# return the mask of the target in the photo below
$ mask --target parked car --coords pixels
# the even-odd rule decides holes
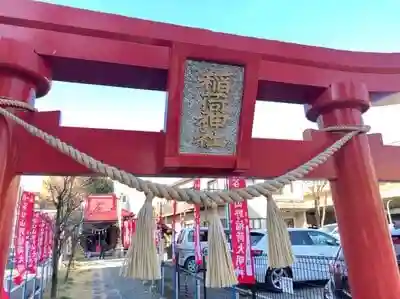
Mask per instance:
[[[340,249],[334,262],[331,266],[331,278],[327,283],[324,289],[324,299],[352,299],[350,284],[349,284],[347,267],[344,261],[343,249]],[[400,229],[391,228],[391,234],[393,243],[396,254],[398,266],[400,272]]]
[[[322,231],[330,234],[339,239],[340,239],[338,228],[338,226],[335,222],[334,224],[330,224],[322,226],[320,229]]]
[[[329,268],[332,262],[335,258],[340,247],[339,241],[334,237],[329,234],[319,230],[298,228],[287,228],[291,239],[293,253],[295,257],[295,261],[293,265],[284,269],[273,269],[268,266],[268,255],[267,257],[268,239],[266,230],[255,230],[251,232],[252,248],[253,253],[258,253],[254,258],[256,281],[260,283],[265,283],[271,289],[276,292],[281,292],[281,278],[285,277],[292,278],[294,282],[307,281],[313,281],[326,280],[330,279]]]
[[[285,269],[272,269],[268,267],[268,258],[267,254],[268,242],[268,238],[266,230],[252,230],[250,233],[252,252],[254,259],[256,282],[266,284],[271,289],[278,292],[282,290],[280,283],[281,277],[289,277],[296,281],[325,280],[329,280],[329,266],[335,258],[339,249],[339,243],[337,239],[326,233],[319,230],[288,228],[293,247],[292,246],[296,261],[292,266]],[[194,228],[184,228],[179,235],[176,244],[176,251],[178,254],[178,265],[194,273],[197,269],[194,253]],[[200,245],[203,254],[207,251],[208,228],[200,228]],[[230,237],[228,231],[226,231],[228,241]]]
[[[175,250],[178,255],[178,265],[182,267],[191,272],[197,272],[197,266],[195,260],[195,250],[194,227],[184,228],[179,233],[176,243],[176,247]],[[208,228],[204,227],[200,227],[200,245],[201,251],[203,255],[207,252],[208,246]],[[225,230],[228,242],[230,238],[228,230]]]

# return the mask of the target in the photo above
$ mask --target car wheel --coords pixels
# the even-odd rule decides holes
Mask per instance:
[[[195,260],[195,258],[193,257],[189,257],[185,262],[184,267],[188,272],[195,273],[197,272],[197,266]]]
[[[289,268],[272,269],[268,269],[267,274],[266,272],[265,282],[267,286],[271,291],[280,293],[281,291],[282,293],[282,287],[280,281],[281,278],[284,277],[288,278],[292,278],[292,272],[290,268],[288,267]]]

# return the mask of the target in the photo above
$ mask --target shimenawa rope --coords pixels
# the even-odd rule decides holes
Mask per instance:
[[[272,198],[271,194],[291,182],[302,178],[311,171],[323,163],[357,134],[369,131],[369,126],[336,126],[323,129],[324,131],[337,132],[348,132],[342,137],[325,150],[307,162],[293,170],[275,179],[266,181],[241,189],[234,189],[227,191],[212,192],[178,188],[143,180],[129,173],[95,159],[41,130],[29,124],[4,108],[0,108],[0,114],[12,120],[23,127],[32,135],[41,139],[54,148],[67,155],[80,164],[95,172],[100,173],[138,190],[146,194],[146,201],[139,213],[141,219],[137,225],[136,233],[132,238],[131,247],[125,263],[126,267],[122,272],[131,277],[147,280],[159,279],[160,273],[156,268],[157,255],[152,233],[153,225],[151,201],[155,196],[172,200],[184,201],[197,204],[202,203],[206,206],[216,206],[214,204],[229,203],[252,199],[264,195],[267,199],[268,217],[267,224],[269,244],[268,251],[269,266],[273,268],[281,268],[289,266],[294,262],[289,238],[284,221],[275,202]],[[224,240],[225,236],[217,214],[212,212],[209,235],[214,237],[209,239],[209,250],[208,263],[214,268],[207,271],[207,285],[211,287],[221,287],[232,286],[237,282],[231,267],[220,263],[231,259],[226,246],[214,246],[220,240]],[[28,104],[3,97],[0,97],[0,106],[20,108],[30,111],[37,111]],[[214,222],[219,220],[219,226]]]
[[[151,191],[156,197],[172,200],[185,201],[190,203],[201,204],[203,203],[209,205],[213,202],[219,204],[247,200],[265,195],[271,194],[291,182],[302,178],[317,167],[322,164],[349,141],[351,138],[360,133],[364,133],[369,131],[369,126],[335,126],[323,129],[322,131],[338,132],[349,131],[345,135],[335,142],[325,150],[314,157],[302,165],[272,180],[268,180],[242,189],[234,189],[227,191],[200,191],[188,189],[182,189],[141,179],[129,173],[95,159],[84,153],[74,148],[56,137],[50,135],[19,118],[4,108],[0,108],[0,114],[12,120],[26,129],[32,135],[41,139],[54,148],[67,155],[80,164],[95,172],[102,174],[140,191],[147,193]],[[10,99],[0,98],[0,106],[6,106],[25,109],[31,111],[37,111],[28,104]]]

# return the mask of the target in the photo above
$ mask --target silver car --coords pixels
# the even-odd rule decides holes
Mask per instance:
[[[188,271],[193,272],[197,272],[198,268],[195,261],[195,256],[194,227],[188,228],[183,228],[180,232],[176,241],[176,246],[175,250],[178,257],[177,261],[179,266],[184,267]],[[200,245],[202,256],[206,255],[207,250],[208,246],[208,227],[200,227]],[[229,234],[228,230],[225,231],[229,246]]]
[[[343,251],[341,249],[338,254],[334,263],[331,268],[331,278],[325,286],[324,291],[324,299],[352,299],[350,284],[348,279],[348,275],[347,268],[344,261],[343,255]],[[392,229],[391,232],[393,244],[395,249],[400,272],[400,229]]]

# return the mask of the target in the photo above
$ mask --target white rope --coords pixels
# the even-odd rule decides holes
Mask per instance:
[[[236,202],[250,199],[261,196],[267,196],[291,182],[302,178],[317,167],[325,162],[357,134],[369,132],[370,126],[335,126],[323,129],[323,131],[334,132],[348,132],[342,137],[326,149],[307,162],[291,171],[274,179],[265,181],[245,188],[214,192],[193,190],[189,189],[182,189],[141,179],[129,173],[95,159],[88,155],[76,149],[72,146],[24,121],[3,107],[10,107],[19,108],[30,111],[35,111],[37,110],[26,103],[13,100],[0,96],[0,114],[12,120],[21,126],[32,135],[41,139],[49,145],[70,157],[75,161],[93,171],[107,176],[139,191],[147,193],[151,192],[157,197],[169,200],[185,201],[189,203],[211,205],[213,202],[218,204]]]

